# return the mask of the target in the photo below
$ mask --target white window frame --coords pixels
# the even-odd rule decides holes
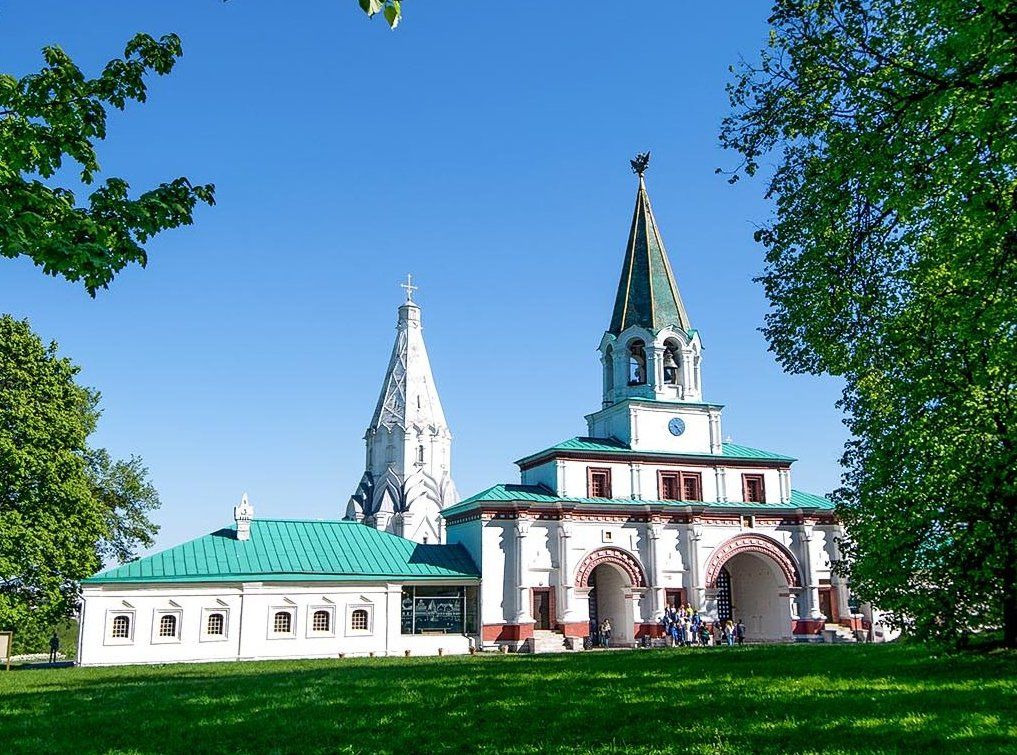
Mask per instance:
[[[182,632],[183,626],[181,609],[154,609],[151,634],[151,644],[177,644],[181,642]],[[171,637],[159,636],[160,624],[163,617],[169,615],[174,616],[176,620],[175,627],[175,635]]]
[[[278,639],[295,639],[297,636],[297,611],[295,606],[289,605],[271,606],[268,613],[267,635],[269,640]],[[291,622],[291,631],[287,633],[285,632],[276,632],[274,623],[276,614],[281,612],[286,612],[290,614]]]
[[[374,634],[374,606],[369,603],[359,603],[357,604],[347,604],[346,609],[345,632],[346,636],[354,637],[359,636],[370,636]],[[367,614],[367,630],[352,629],[352,618],[355,610],[366,610]]]
[[[199,633],[199,641],[204,642],[216,642],[228,640],[230,632],[229,613],[229,609],[225,607],[202,608],[200,632]],[[208,624],[209,616],[216,613],[223,614],[223,635],[213,635],[208,633]]]
[[[306,637],[310,638],[323,637],[335,637],[336,617],[335,606],[325,604],[321,605],[311,605],[307,607],[306,622]],[[316,631],[313,627],[313,620],[314,614],[319,611],[324,611],[328,613],[329,617],[329,630],[325,631]]]
[[[136,628],[136,611],[129,609],[107,609],[106,614],[106,622],[104,634],[104,645],[130,645],[134,644],[134,640]],[[114,638],[112,635],[114,618],[121,615],[125,616],[129,619],[128,634],[128,638]]]

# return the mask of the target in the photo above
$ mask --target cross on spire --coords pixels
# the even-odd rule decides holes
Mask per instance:
[[[406,290],[407,302],[413,302],[413,292],[420,287],[412,285],[412,275],[408,273],[406,283],[399,285]]]

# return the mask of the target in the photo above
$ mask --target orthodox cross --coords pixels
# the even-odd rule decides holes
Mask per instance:
[[[407,283],[399,285],[406,290],[407,302],[412,302],[413,291],[418,290],[419,287],[412,285],[412,275],[407,273]]]
[[[651,153],[649,151],[637,154],[636,158],[630,161],[633,172],[640,176],[642,176],[647,168],[649,163]]]

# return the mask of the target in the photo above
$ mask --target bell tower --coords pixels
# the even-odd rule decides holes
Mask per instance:
[[[444,535],[440,510],[458,502],[458,494],[450,474],[452,438],[436,388],[422,334],[420,308],[413,298],[412,276],[407,276],[405,302],[398,310],[397,336],[374,415],[364,437],[366,448],[366,470],[346,509],[346,518],[420,542],[443,543]]]
[[[631,161],[632,170],[638,177],[637,196],[611,322],[600,343],[603,384],[602,410],[587,417],[591,437],[611,437],[648,448],[720,453],[720,407],[703,403],[701,372],[702,345],[698,332],[692,328],[649,199],[644,178],[651,154],[646,151]],[[639,433],[639,423],[656,425],[666,416],[672,434]],[[707,433],[686,433],[685,428],[699,427],[705,413]]]

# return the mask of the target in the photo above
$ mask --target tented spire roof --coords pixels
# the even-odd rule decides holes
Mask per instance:
[[[654,331],[669,326],[688,331],[691,326],[650,204],[643,175],[649,158],[649,152],[632,161],[633,169],[639,176],[637,198],[609,333],[617,334],[635,325]]]

